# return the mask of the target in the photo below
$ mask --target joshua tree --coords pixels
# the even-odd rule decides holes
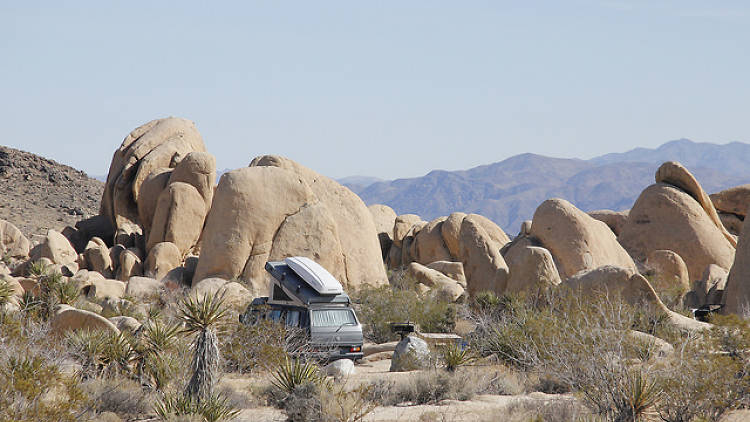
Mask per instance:
[[[194,353],[192,361],[192,376],[186,388],[185,395],[200,401],[210,397],[218,377],[220,356],[216,329],[229,310],[223,305],[224,295],[218,296],[205,295],[201,298],[188,296],[180,303],[180,317],[185,324],[184,333],[198,333],[193,343]]]

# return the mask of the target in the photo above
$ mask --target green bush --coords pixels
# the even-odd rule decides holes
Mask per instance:
[[[675,346],[678,359],[674,359],[665,367],[659,371],[658,384],[664,393],[656,407],[661,419],[668,422],[706,421],[718,421],[731,410],[748,407],[750,403],[750,365],[747,360],[747,352],[750,348],[750,330],[748,322],[734,315],[726,316],[712,316],[712,321],[717,325],[710,330],[689,335]]]
[[[35,354],[27,354],[22,357],[12,356],[0,361],[0,397],[0,422],[15,421],[19,422],[32,421],[77,421],[77,416],[85,411],[87,404],[87,398],[80,387],[80,380],[75,377],[69,377],[62,374],[57,366],[48,362],[46,357]]]
[[[306,350],[308,346],[308,341],[305,333],[300,330],[291,330],[283,325],[269,320],[264,320],[252,325],[236,324],[231,326],[224,335],[220,346],[225,370],[233,372],[250,373],[257,370],[272,369],[283,363],[286,357]]]
[[[367,339],[376,343],[382,343],[395,340],[399,337],[390,330],[390,322],[412,322],[417,324],[422,332],[436,332],[440,333],[451,332],[455,329],[456,319],[456,305],[429,295],[421,296],[415,291],[410,289],[401,289],[390,286],[384,286],[379,288],[365,287],[353,293],[352,297],[360,320],[364,326],[364,334]]]

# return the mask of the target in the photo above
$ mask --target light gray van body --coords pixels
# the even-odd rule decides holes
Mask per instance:
[[[299,263],[294,257],[281,262],[268,262],[265,267],[272,277],[269,297],[256,298],[244,314],[240,316],[240,322],[250,324],[259,319],[269,319],[286,325],[291,328],[299,328],[305,331],[313,348],[321,351],[324,359],[332,360],[344,358],[357,359],[364,357],[361,350],[363,342],[362,327],[351,305],[350,298],[344,293],[339,283],[337,289],[307,281],[303,277],[310,279],[310,275],[298,269],[302,276],[292,268]],[[325,271],[315,263],[317,271]],[[325,275],[335,280],[327,271]],[[318,290],[324,290],[327,294],[321,294]]]

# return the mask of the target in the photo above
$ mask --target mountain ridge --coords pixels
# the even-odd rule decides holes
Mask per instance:
[[[692,172],[707,191],[712,192],[750,182],[750,168],[743,164],[750,161],[750,144],[731,142],[726,144],[698,143],[683,138],[665,143],[655,149],[637,148],[625,152],[605,154],[588,160],[550,157],[531,153],[518,154],[501,161],[458,171],[434,170],[421,177],[376,182],[366,186],[345,184],[356,193],[369,205],[379,203],[391,206],[398,214],[415,213],[428,220],[457,211],[479,213],[493,220],[509,233],[516,233],[522,221],[531,219],[537,206],[548,198],[559,197],[569,201],[586,212],[598,209],[628,210],[642,190],[653,183],[656,169],[663,161],[680,161]]]

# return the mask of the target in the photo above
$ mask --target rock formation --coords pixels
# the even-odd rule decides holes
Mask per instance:
[[[283,157],[265,156],[254,159],[251,167],[231,171],[223,175],[216,190],[212,208],[207,217],[203,235],[203,245],[193,283],[209,277],[219,277],[225,279],[241,278],[250,285],[254,295],[266,294],[267,278],[264,267],[268,260],[279,260],[292,255],[303,255],[314,259],[341,281],[348,288],[366,284],[377,286],[387,283],[374,222],[370,213],[358,197],[337,183]]]
[[[732,236],[724,228],[706,195],[689,172],[677,163],[665,163],[657,173],[657,183],[648,187],[643,191],[630,211],[629,217],[618,239],[634,258],[644,262],[650,253],[656,250],[670,250],[678,254],[687,266],[690,280],[697,280],[709,264],[716,264],[726,269],[732,265],[735,250]]]
[[[635,264],[628,254],[619,244],[614,234],[606,224],[591,217],[563,199],[552,199],[544,202],[538,207],[533,217],[530,235],[538,240],[545,248],[549,250],[558,265],[559,274],[561,278],[566,278],[581,271],[592,269],[606,265],[614,265],[629,269],[635,270]]]

